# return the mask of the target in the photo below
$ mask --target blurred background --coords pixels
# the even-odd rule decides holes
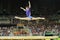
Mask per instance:
[[[60,7],[59,3],[60,5],[60,0],[0,0],[0,35],[3,36],[28,36],[26,35],[32,36],[30,35],[37,36],[39,35],[44,36],[53,36],[60,35]],[[31,13],[33,17],[43,17],[46,19],[44,20],[30,20],[32,21],[22,20],[16,19],[13,17],[17,16],[22,17],[26,17],[26,15],[24,11],[20,9],[20,7],[24,7],[24,9],[27,4],[28,6],[28,1],[32,2],[31,3]]]

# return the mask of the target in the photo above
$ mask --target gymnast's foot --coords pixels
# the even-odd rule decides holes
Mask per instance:
[[[27,17],[31,19],[32,19],[32,16]]]

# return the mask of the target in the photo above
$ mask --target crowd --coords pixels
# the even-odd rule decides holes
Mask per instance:
[[[45,25],[40,25],[38,26],[32,26],[28,29],[30,29],[32,33],[32,35],[36,35],[45,36],[57,36],[59,32],[58,33],[59,30],[57,25],[51,26],[50,25],[46,27]]]
[[[27,26],[22,26],[22,28],[20,27],[21,28],[17,27],[13,27],[15,26],[9,27],[0,27],[0,36],[55,36],[60,35],[60,27],[59,29],[60,25],[51,25],[53,26],[49,25],[48,26],[44,25],[29,25]]]

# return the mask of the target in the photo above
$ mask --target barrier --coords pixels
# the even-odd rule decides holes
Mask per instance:
[[[0,36],[0,40],[2,39],[5,40],[46,40],[57,39],[59,37],[57,36],[48,36],[50,37],[42,36]],[[60,40],[60,38],[58,39],[59,40]]]

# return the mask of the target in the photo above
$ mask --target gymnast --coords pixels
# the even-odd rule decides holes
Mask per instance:
[[[30,1],[28,1],[29,5],[24,8],[23,7],[19,7],[26,12],[26,16],[29,18],[32,18],[30,8],[31,8],[31,4]]]

